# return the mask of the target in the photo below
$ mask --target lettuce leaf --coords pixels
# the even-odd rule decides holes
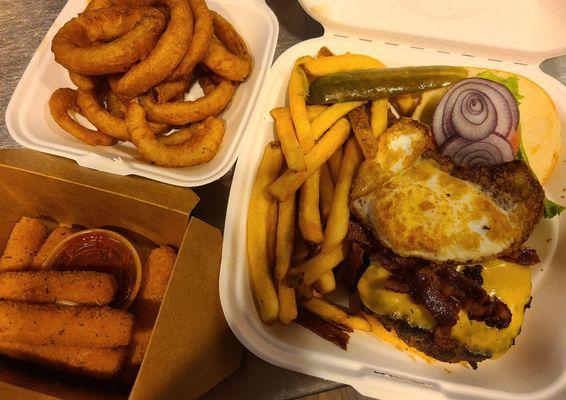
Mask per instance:
[[[545,197],[544,202],[544,217],[548,219],[549,219],[557,215],[558,215],[566,209],[566,207],[556,203],[552,201]]]
[[[492,71],[486,70],[477,75],[478,77],[494,81],[501,84],[507,88],[511,93],[515,99],[518,105],[520,104],[520,100],[524,98],[519,92],[518,76],[512,75],[507,78],[502,78],[498,76]]]

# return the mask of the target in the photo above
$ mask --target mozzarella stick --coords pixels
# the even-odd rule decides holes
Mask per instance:
[[[133,311],[136,317],[136,326],[130,346],[127,362],[127,369],[140,366],[146,351],[159,310],[160,306],[165,294],[167,286],[176,258],[176,253],[170,246],[162,246],[152,250],[146,262],[143,266],[142,275],[142,282],[139,293],[133,306]]]
[[[50,304],[31,304],[1,300],[0,305],[0,341],[28,343],[34,345],[43,345],[50,344],[68,346],[95,347],[109,347],[124,346],[129,344],[133,333],[134,319],[132,315],[124,311],[105,307],[77,306],[65,306]]]
[[[147,300],[156,300],[160,302],[163,298],[176,260],[176,252],[170,246],[162,246],[152,250],[142,270],[142,281],[137,298]]]
[[[47,230],[43,223],[36,219],[24,217],[22,217],[18,223],[14,226],[5,248],[4,252],[0,261],[0,272],[9,271],[17,271],[29,269],[35,256],[39,250],[47,235]]]
[[[0,299],[38,303],[51,303],[59,301],[67,301],[87,305],[108,305],[113,299],[117,290],[117,281],[111,274],[89,271],[24,271],[22,272],[8,272],[0,274]]]
[[[57,226],[49,235],[37,253],[33,260],[32,265],[32,269],[38,270],[42,269],[43,264],[53,249],[64,239],[68,236],[75,232],[71,227],[63,226]]]
[[[97,378],[108,378],[116,376],[121,370],[125,356],[125,347],[109,348],[99,348],[79,347],[52,345],[32,345],[24,343],[0,341],[0,353],[9,357],[37,363],[60,370],[76,374],[89,376]]]

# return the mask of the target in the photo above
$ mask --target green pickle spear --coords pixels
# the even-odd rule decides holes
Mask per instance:
[[[343,102],[369,100],[410,93],[414,93],[447,86],[457,82],[467,77],[469,72],[464,68],[449,66],[421,66],[413,67],[371,69],[330,74],[320,77],[311,83],[307,100],[308,104],[331,104]]]

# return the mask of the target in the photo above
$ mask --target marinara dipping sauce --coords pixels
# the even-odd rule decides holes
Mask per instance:
[[[68,237],[56,246],[46,260],[43,266],[43,270],[79,270],[103,272],[112,274],[116,278],[118,285],[118,290],[112,306],[123,309],[127,309],[137,295],[141,281],[141,264],[137,251],[127,238],[112,231],[100,229],[92,229],[79,232]]]

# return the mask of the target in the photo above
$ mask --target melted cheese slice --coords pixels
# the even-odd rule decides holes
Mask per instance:
[[[430,260],[465,262],[469,260],[485,258],[496,255],[508,247],[520,233],[518,225],[513,224],[508,213],[500,207],[477,185],[454,177],[438,168],[435,161],[428,159],[421,159],[392,177],[370,194],[359,200],[357,204],[363,204],[361,208],[379,240],[400,255],[418,257]]]
[[[495,296],[508,306],[512,314],[512,319],[510,324],[507,328],[499,329],[489,327],[482,322],[469,320],[466,313],[461,310],[457,324],[453,327],[451,336],[463,343],[470,352],[485,355],[492,358],[497,358],[504,354],[513,344],[516,337],[520,332],[524,317],[524,308],[529,303],[531,295],[531,283],[530,270],[526,267],[496,259],[483,263],[482,277],[484,282],[482,286],[491,295]],[[415,303],[409,295],[390,291],[384,288],[385,281],[390,274],[386,269],[373,261],[357,284],[361,302],[374,313],[394,319],[402,319],[413,327],[431,331],[437,324],[431,314],[422,306]]]

